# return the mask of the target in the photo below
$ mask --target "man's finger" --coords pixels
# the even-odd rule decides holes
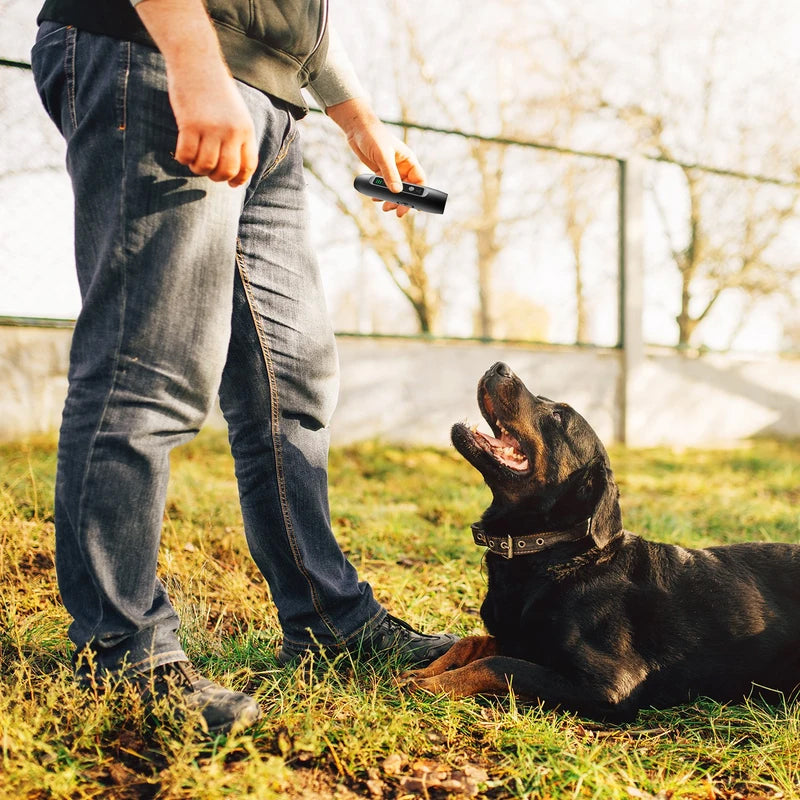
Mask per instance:
[[[241,145],[234,141],[234,142],[223,140],[220,145],[216,164],[208,175],[209,179],[220,182],[223,181],[227,182],[239,174],[241,166]]]
[[[213,180],[221,180],[224,178],[215,177],[215,171],[220,161],[221,151],[221,142],[216,136],[210,135],[206,135],[201,138],[198,147],[196,157],[189,165],[190,170],[197,175],[204,175],[209,177]],[[232,176],[228,175],[225,179],[226,180]]]
[[[384,179],[389,189],[396,193],[402,191],[403,187],[402,180],[396,164],[394,158],[388,159],[382,151],[378,159],[377,170]]]
[[[187,165],[193,163],[196,157],[200,140],[200,136],[196,129],[179,129],[174,157],[180,164]]]
[[[241,150],[241,156],[240,169],[237,175],[232,178],[227,182],[233,187],[240,186],[248,182],[254,173],[258,165],[258,161],[257,152],[253,138],[249,137],[242,145]]]
[[[398,160],[398,167],[405,181],[417,184],[424,184],[426,181],[426,176],[424,170],[414,156],[408,156]]]
[[[238,133],[221,139],[217,163],[208,175],[212,180],[230,182],[240,178],[248,179],[252,173],[252,169],[249,159],[247,164],[242,163],[246,157],[245,148],[248,136],[243,137]],[[241,181],[234,185],[240,185]]]

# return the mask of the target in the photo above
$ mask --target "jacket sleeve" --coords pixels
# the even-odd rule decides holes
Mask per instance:
[[[356,97],[364,97],[368,96],[355,71],[342,42],[335,29],[330,28],[327,56],[325,64],[319,74],[307,87],[311,95],[323,110],[329,107]]]

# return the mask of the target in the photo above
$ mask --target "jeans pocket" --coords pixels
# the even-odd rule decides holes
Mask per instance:
[[[74,35],[74,30],[60,23],[45,21],[39,28],[36,40],[31,50],[31,66],[37,92],[46,111],[61,133],[64,134],[63,104],[65,87],[70,81],[66,73],[67,61],[67,39],[70,32]]]
[[[50,21],[44,21],[38,28],[36,39],[31,51],[32,54],[38,51],[42,47],[55,35],[67,30],[68,26],[62,23]]]

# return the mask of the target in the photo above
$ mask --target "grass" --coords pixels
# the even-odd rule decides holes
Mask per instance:
[[[51,438],[0,447],[0,798],[157,798],[162,799],[415,797],[475,796],[489,798],[800,798],[800,713],[795,706],[723,705],[702,701],[672,710],[643,712],[636,724],[618,727],[595,725],[571,715],[518,705],[513,699],[456,701],[398,690],[390,667],[320,661],[311,670],[279,669],[274,658],[280,635],[265,584],[246,552],[225,436],[205,431],[194,443],[176,452],[162,545],[161,574],[182,617],[185,648],[205,674],[254,693],[264,709],[263,721],[248,733],[209,742],[188,723],[148,715],[133,694],[99,695],[77,691],[72,683],[66,612],[60,607],[53,566],[53,490],[56,448]],[[477,519],[489,496],[478,475],[452,452],[371,443],[335,450],[331,456],[331,507],[339,540],[379,598],[394,613],[425,629],[473,633],[482,631],[478,610],[485,590],[480,551],[470,544],[469,524]],[[614,450],[613,455],[627,527],[650,538],[696,545],[745,540],[798,540],[800,521],[800,447],[767,439],[726,451]]]

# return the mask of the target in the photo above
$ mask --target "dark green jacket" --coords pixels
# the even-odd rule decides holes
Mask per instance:
[[[216,29],[224,56],[234,76],[244,82],[290,104],[299,117],[308,110],[300,89],[316,76],[324,64],[327,51],[327,0],[205,0]],[[47,20],[64,23],[90,32],[155,46],[129,0],[46,0],[37,21]]]

